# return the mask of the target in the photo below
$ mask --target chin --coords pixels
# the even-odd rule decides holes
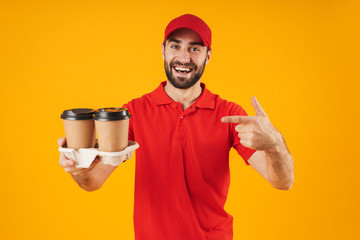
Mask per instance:
[[[169,79],[170,83],[176,88],[183,89],[188,89],[194,86],[199,80],[200,79],[195,80],[191,79],[179,79],[179,78],[175,80],[173,79]]]

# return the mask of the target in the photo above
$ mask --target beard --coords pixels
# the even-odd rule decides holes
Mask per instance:
[[[185,64],[177,61],[173,61],[169,64],[165,59],[164,63],[164,66],[167,78],[174,87],[181,89],[186,89],[190,88],[197,83],[200,79],[204,71],[206,63],[206,58],[204,62],[201,66],[198,66],[192,62],[186,63]],[[172,70],[174,66],[174,65],[183,66],[192,68],[191,74],[190,78],[184,77],[175,77],[173,74]]]

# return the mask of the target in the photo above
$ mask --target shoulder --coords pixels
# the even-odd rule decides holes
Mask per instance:
[[[215,95],[215,108],[220,111],[223,112],[227,113],[229,115],[240,115],[247,116],[247,114],[243,107],[235,102],[229,101],[220,97],[219,95]]]
[[[130,109],[132,109],[142,107],[146,105],[151,103],[151,93],[147,93],[143,95],[143,96],[135,98],[129,101],[128,103],[124,104],[124,107]]]
[[[161,82],[159,86],[152,91],[143,95],[143,96],[134,99],[130,101],[126,104],[123,106],[130,108],[137,108],[137,109],[141,108],[145,108],[161,104],[167,102],[169,102],[170,99],[166,94],[164,90],[164,86],[167,82]]]

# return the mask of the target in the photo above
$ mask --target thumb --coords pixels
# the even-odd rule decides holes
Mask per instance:
[[[58,140],[58,144],[59,146],[63,146],[66,142],[66,138],[59,138]]]
[[[262,116],[267,117],[267,115],[260,104],[257,100],[255,96],[254,95],[251,99],[251,103],[252,103],[254,110],[255,108],[256,116]]]

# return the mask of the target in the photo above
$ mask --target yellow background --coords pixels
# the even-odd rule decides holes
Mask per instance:
[[[251,168],[246,166],[235,151],[231,151],[231,184],[226,210],[234,216],[234,239],[360,239],[359,149],[359,44],[360,10],[358,1],[337,0],[279,1],[129,1],[1,1],[0,3],[0,56],[1,102],[0,117],[1,125],[0,210],[0,239],[133,239],[132,219],[135,158],[131,159],[117,169],[100,190],[89,193],[80,189],[58,164],[57,138],[65,135],[60,115],[63,109],[79,107],[95,108],[121,105],[154,89],[165,77],[160,48],[165,27],[171,19],[185,13],[193,13],[203,18],[213,30],[213,53],[202,79],[209,89],[224,98],[242,105],[251,116],[255,113],[249,99],[255,94],[276,127],[283,133],[295,161],[295,183],[289,192],[275,190]]]

